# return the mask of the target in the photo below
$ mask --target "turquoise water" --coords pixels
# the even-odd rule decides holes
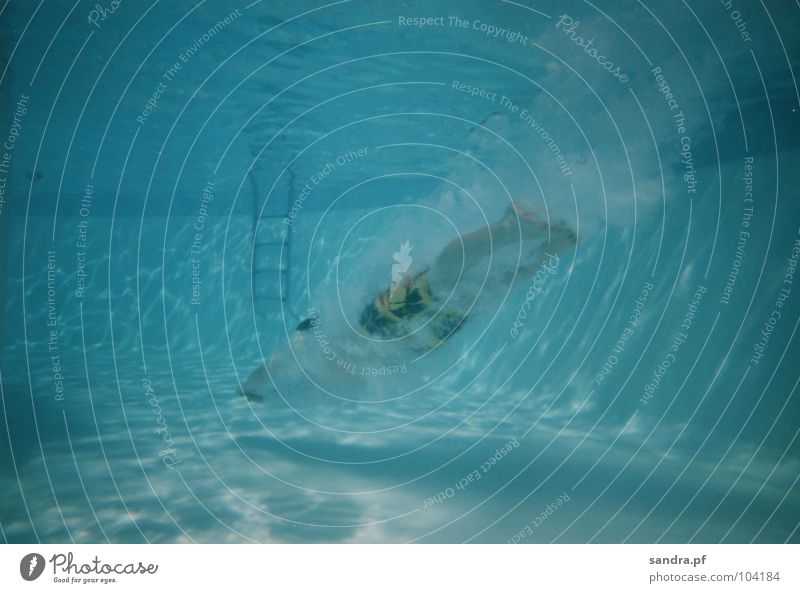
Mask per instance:
[[[790,3],[730,2],[477,3],[435,2],[125,2],[45,2],[10,1],[2,7],[2,125],[0,239],[2,266],[0,533],[7,542],[799,542],[798,330],[800,294],[795,267],[800,254],[798,40],[800,8]],[[553,225],[563,221],[579,238],[547,272],[519,269],[540,245],[497,245],[457,287],[448,306],[468,316],[462,328],[432,349],[373,340],[357,324],[363,307],[394,281],[395,254],[408,242],[412,271],[429,267],[450,242],[498,221],[515,201]],[[288,359],[261,402],[241,397],[239,385],[275,352]],[[314,311],[322,323],[291,351],[294,327]]]

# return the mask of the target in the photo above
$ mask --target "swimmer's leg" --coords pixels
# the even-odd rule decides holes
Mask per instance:
[[[516,229],[518,219],[523,240],[533,240],[540,239],[545,242],[544,246],[554,252],[561,252],[571,248],[577,243],[577,236],[567,224],[562,220],[549,225],[534,213],[526,209],[517,203],[513,203],[506,212],[503,218],[496,226],[502,225]]]
[[[558,223],[551,226],[534,214],[514,202],[508,209],[502,219],[486,228],[479,229],[451,241],[436,258],[428,275],[433,289],[442,294],[447,294],[454,288],[461,273],[465,273],[495,249],[524,240],[541,240],[545,242],[543,249],[554,254],[563,252],[575,245],[576,239],[575,234],[563,223]],[[526,267],[539,267],[541,260],[534,262],[526,262]]]
[[[559,221],[548,227],[543,223],[547,237],[540,247],[533,252],[517,267],[515,283],[538,271],[545,263],[551,268],[558,264],[559,257],[577,244],[577,234],[563,221]],[[511,207],[523,218],[535,221],[536,216],[515,205]]]

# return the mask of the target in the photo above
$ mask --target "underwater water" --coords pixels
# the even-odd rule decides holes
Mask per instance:
[[[798,324],[800,320],[800,96],[798,92],[800,5],[775,1],[510,2],[378,1],[41,1],[10,0],[0,7],[4,149],[0,153],[0,413],[0,534],[5,542],[599,542],[800,543],[800,425]],[[496,243],[443,303],[465,321],[439,342],[421,330],[413,347],[365,332],[360,317],[365,306],[407,272],[426,270],[452,241],[495,226],[514,202],[578,238],[546,266],[524,267],[548,244]],[[259,398],[241,397],[241,384],[277,352],[285,358]],[[297,324],[317,319],[297,349]]]

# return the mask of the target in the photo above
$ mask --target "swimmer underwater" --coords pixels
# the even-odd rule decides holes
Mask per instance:
[[[550,225],[517,203],[513,203],[500,221],[457,238],[448,243],[429,267],[398,282],[392,287],[382,291],[362,309],[359,319],[360,333],[371,342],[398,349],[409,345],[417,352],[433,349],[456,333],[467,320],[465,303],[469,298],[453,298],[461,287],[469,285],[468,279],[477,273],[484,279],[478,263],[504,246],[515,245],[521,241],[541,241],[516,269],[511,286],[525,280],[546,261],[574,247],[577,242],[576,234],[562,222]],[[264,400],[265,393],[275,393],[272,377],[278,377],[298,360],[297,352],[313,350],[317,359],[309,365],[319,372],[328,365],[336,366],[329,357],[319,355],[319,318],[313,314],[297,325],[289,340],[289,346],[276,351],[254,371],[240,389],[240,394],[253,401]],[[508,282],[509,274],[503,266],[495,265],[486,280],[487,284]]]

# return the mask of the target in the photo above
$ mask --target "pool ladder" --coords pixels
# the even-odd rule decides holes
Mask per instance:
[[[260,204],[258,188],[252,174],[250,176],[253,189],[252,243],[253,259],[251,268],[252,276],[253,298],[257,308],[261,313],[265,313],[258,303],[288,303],[290,279],[290,252],[291,226],[284,223],[289,214],[294,180],[291,169],[288,174],[289,180],[289,187],[285,193],[287,201],[276,209]]]

